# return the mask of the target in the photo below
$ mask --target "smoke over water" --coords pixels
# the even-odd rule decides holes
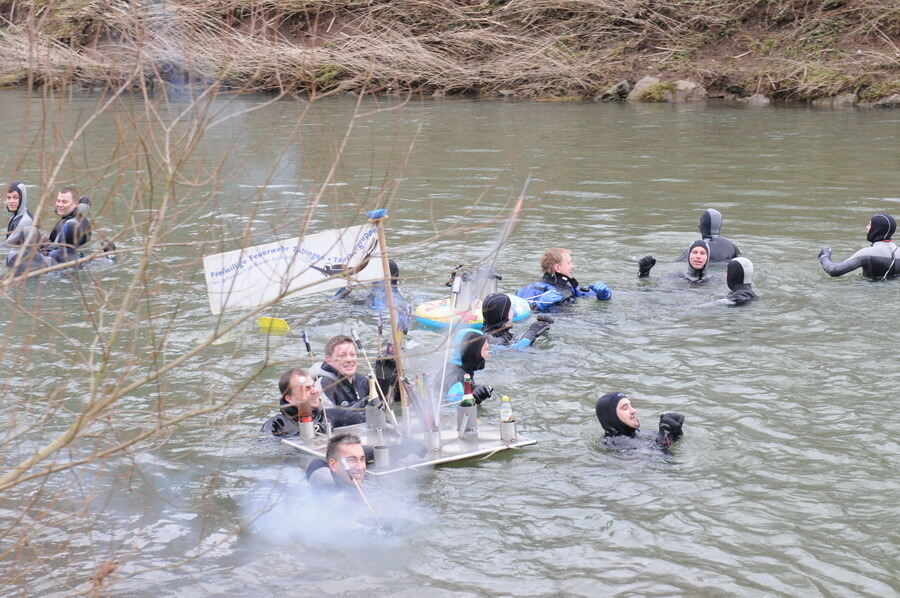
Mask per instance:
[[[269,547],[284,547],[295,551],[302,546],[314,551],[323,550],[354,553],[364,548],[367,553],[400,551],[433,522],[434,516],[418,503],[418,474],[406,473],[376,478],[370,475],[360,485],[372,509],[368,509],[362,496],[353,487],[341,492],[313,488],[306,481],[300,469],[294,479],[261,484],[245,496],[241,505],[242,513],[253,540]]]

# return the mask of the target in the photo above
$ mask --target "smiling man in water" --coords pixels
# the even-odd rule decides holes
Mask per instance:
[[[86,197],[80,200],[76,198],[77,194],[75,188],[65,187],[58,194],[55,206],[56,212],[60,219],[50,233],[49,238],[51,245],[49,256],[53,262],[65,262],[81,257],[78,252],[78,248],[88,242],[91,237],[91,224],[89,220],[79,208],[80,205],[90,206],[89,201]]]
[[[364,449],[359,437],[352,434],[340,434],[330,439],[327,448],[324,462],[320,459],[313,460],[308,466],[306,475],[311,485],[321,488],[344,489],[352,487],[364,480],[366,472],[366,458]]]
[[[327,398],[336,406],[358,408],[365,407],[369,397],[369,387],[367,378],[358,372],[358,363],[355,344],[352,338],[345,335],[338,335],[327,341],[325,349],[326,357],[324,362],[313,367],[310,372],[315,377],[321,378],[322,389]]]

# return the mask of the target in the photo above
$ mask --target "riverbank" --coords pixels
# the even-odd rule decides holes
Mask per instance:
[[[613,0],[491,0],[483,2],[416,0],[374,2],[367,0],[242,2],[213,0],[186,3],[112,2],[108,0],[64,0],[46,3],[0,2],[0,14],[8,23],[0,33],[0,85],[98,86],[198,80],[216,82],[242,90],[313,94],[338,93],[410,93],[440,96],[458,95],[553,100],[631,99],[641,101],[675,101],[695,99],[813,101],[890,105],[900,104],[900,6],[895,2],[867,0],[726,2],[707,0],[685,3]],[[648,76],[657,78],[655,88],[639,97],[632,95],[634,84]]]

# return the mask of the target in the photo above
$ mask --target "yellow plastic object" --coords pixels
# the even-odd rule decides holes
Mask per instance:
[[[268,317],[259,317],[258,322],[259,332],[266,334],[285,334],[291,330],[288,324],[284,319]]]

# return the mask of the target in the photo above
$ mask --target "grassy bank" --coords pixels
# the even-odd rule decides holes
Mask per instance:
[[[99,86],[129,81],[204,79],[247,90],[316,93],[337,92],[455,94],[553,99],[594,99],[618,81],[654,75],[667,80],[688,79],[701,84],[714,95],[764,94],[782,100],[804,100],[850,92],[871,101],[900,92],[900,5],[894,0],[708,0],[660,2],[653,0],[219,0],[168,2],[106,0],[35,0],[31,2],[0,2],[0,85],[64,85],[74,82]]]

